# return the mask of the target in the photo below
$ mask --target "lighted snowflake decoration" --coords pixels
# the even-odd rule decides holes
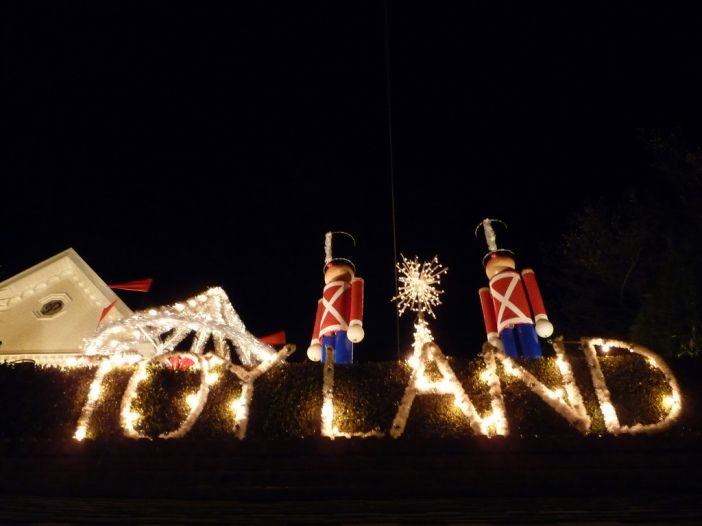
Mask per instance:
[[[397,268],[400,274],[399,280],[400,284],[398,294],[391,301],[396,301],[399,315],[401,315],[408,309],[418,313],[428,313],[433,317],[436,317],[432,308],[441,304],[439,297],[444,291],[439,288],[440,276],[448,271],[438,261],[436,256],[429,262],[420,262],[417,256],[411,260],[401,254],[402,262],[397,264]]]

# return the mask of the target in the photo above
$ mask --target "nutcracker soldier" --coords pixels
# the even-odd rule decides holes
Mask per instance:
[[[488,341],[497,347],[503,349],[506,355],[513,358],[521,357],[538,358],[542,356],[540,344],[537,335],[543,338],[551,337],[554,327],[548,319],[534,272],[530,269],[525,269],[519,274],[516,270],[514,255],[511,251],[497,248],[496,236],[491,223],[499,220],[484,219],[476,229],[476,237],[479,228],[483,228],[489,251],[483,260],[486,274],[489,279],[489,287],[480,288],[479,293]]]
[[[324,286],[323,295],[318,302],[314,328],[311,343],[307,351],[308,358],[313,361],[326,361],[326,347],[331,346],[334,350],[334,363],[353,363],[353,344],[364,340],[364,331],[362,325],[364,279],[355,277],[355,267],[352,261],[345,257],[337,257],[341,247],[342,254],[346,255],[343,249],[344,242],[350,240],[355,247],[355,241],[351,235],[344,232],[327,232],[325,236]],[[335,245],[337,256],[332,255],[332,244]]]

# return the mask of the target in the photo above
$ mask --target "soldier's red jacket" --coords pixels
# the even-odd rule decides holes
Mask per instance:
[[[513,270],[507,270],[495,275],[491,278],[489,288],[481,288],[479,292],[485,325],[488,338],[494,335],[499,335],[505,328],[520,324],[534,324],[534,320],[547,319],[545,308],[533,270],[524,268],[521,275]],[[532,320],[532,311],[535,316]]]
[[[334,281],[325,285],[322,298],[318,301],[318,305],[312,339],[312,343],[320,343],[323,336],[331,335],[340,330],[347,330],[350,324],[362,323],[363,303],[363,289],[364,283],[362,278],[354,277],[350,283],[343,281]]]

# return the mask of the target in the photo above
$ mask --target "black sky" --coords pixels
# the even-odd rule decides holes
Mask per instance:
[[[484,333],[476,290],[485,284],[480,261],[486,247],[472,232],[482,217],[500,217],[510,225],[502,244],[514,249],[522,266],[534,266],[543,285],[541,242],[557,242],[571,212],[585,200],[649,181],[636,130],[649,127],[694,127],[700,116],[701,56],[700,18],[695,11],[661,2],[653,6],[604,2],[546,4],[489,2],[415,3],[387,1],[387,19],[383,2],[270,2],[241,5],[158,2],[10,2],[3,4],[2,41],[3,116],[5,132],[0,206],[2,280],[71,246],[109,283],[153,276],[156,284],[148,295],[120,294],[132,308],[175,302],[214,284],[223,286],[248,327],[259,335],[285,328],[301,360],[310,337],[316,301],[322,290],[323,233],[343,229],[358,238],[357,273],[366,279],[366,339],[355,351],[360,361],[395,357],[393,228],[388,121],[389,78],[398,252],[427,259],[436,254],[449,270],[434,332],[448,354],[470,356],[478,352]],[[410,341],[409,327],[402,323],[403,346]]]

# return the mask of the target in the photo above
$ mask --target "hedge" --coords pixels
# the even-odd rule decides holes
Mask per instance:
[[[4,403],[0,440],[65,440],[73,435],[95,371],[94,367],[63,369],[22,364],[1,364],[0,369],[0,396]],[[322,364],[307,363],[285,363],[273,368],[257,380],[249,413],[247,440],[295,440],[319,437],[322,400]],[[336,424],[342,431],[379,431],[387,434],[410,376],[410,368],[403,362],[369,362],[336,366],[334,397]],[[602,357],[600,361],[621,424],[654,423],[664,415],[660,399],[670,391],[661,373],[638,355]],[[187,413],[185,394],[198,390],[199,373],[150,365],[150,378],[141,384],[134,407],[143,415],[136,429],[151,438],[178,427]],[[552,436],[573,437],[582,435],[521,383],[499,369],[511,436]],[[466,419],[455,406],[450,396],[418,395],[415,400],[403,435],[398,440],[441,438],[458,439],[473,435]],[[211,389],[205,408],[191,431],[183,440],[234,440],[233,420],[229,405],[241,393],[241,381],[225,368],[219,368],[220,379]],[[102,397],[92,416],[87,437],[105,441],[122,439],[119,415],[122,394],[134,370],[133,366],[112,370],[105,379]],[[700,397],[697,382],[702,365],[694,360],[668,362],[680,382],[683,394],[683,415],[667,433],[699,433],[701,428],[696,412]],[[449,358],[449,362],[477,409],[483,413],[490,408],[489,392],[478,376],[484,365],[479,358]],[[572,355],[569,359],[592,422],[591,434],[606,434],[585,359]],[[553,357],[518,362],[549,387],[560,386],[560,376]]]

